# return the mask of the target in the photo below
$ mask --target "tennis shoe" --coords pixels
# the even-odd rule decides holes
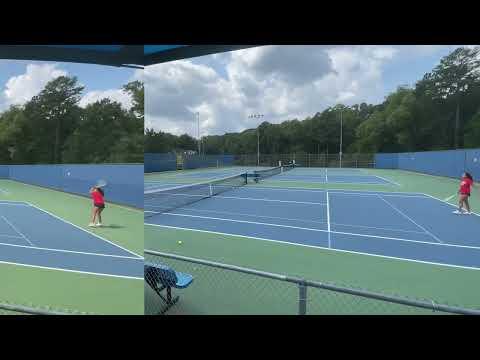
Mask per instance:
[[[94,226],[99,227],[103,226],[102,225],[102,223],[98,223]]]
[[[91,223],[87,226],[92,227],[96,226],[95,225],[94,223]]]
[[[458,210],[453,211],[454,214],[463,214],[463,212]]]

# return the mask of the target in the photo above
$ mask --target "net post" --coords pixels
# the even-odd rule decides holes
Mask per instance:
[[[305,281],[302,281],[298,283],[299,291],[299,302],[298,315],[306,315],[307,311],[307,287],[305,283]]]

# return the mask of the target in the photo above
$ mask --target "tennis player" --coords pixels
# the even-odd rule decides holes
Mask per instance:
[[[93,200],[93,204],[92,219],[89,225],[91,227],[98,227],[102,226],[101,220],[101,214],[105,207],[104,196],[104,191],[99,187],[93,187],[89,190]],[[95,220],[98,219],[97,223]]]
[[[459,206],[458,210],[454,211],[455,214],[471,214],[470,206],[468,199],[471,193],[471,187],[474,186],[472,175],[467,172],[465,172],[462,177],[460,185],[459,194]],[[465,207],[466,211],[463,211],[463,207]]]

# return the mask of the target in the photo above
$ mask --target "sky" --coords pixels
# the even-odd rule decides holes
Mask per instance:
[[[278,46],[264,46],[166,63],[146,67],[144,73],[145,95],[145,127],[178,135],[187,133],[197,138],[196,112],[200,114],[201,136],[223,134],[227,132],[236,132],[256,127],[260,120],[247,117],[252,114],[264,114],[262,121],[276,123],[293,119],[303,119],[338,103],[349,105],[365,102],[371,104],[382,103],[386,96],[402,85],[412,86],[439,63],[441,59],[459,46],[435,45],[384,45],[368,46],[364,45],[348,46],[323,45],[317,46]]]
[[[59,76],[76,76],[79,83],[85,87],[79,104],[81,108],[102,98],[109,98],[120,103],[126,109],[131,108],[131,99],[129,95],[122,91],[122,86],[133,80],[142,80],[143,70],[86,64],[81,64],[61,62],[49,62],[14,60],[0,60],[0,112],[4,111],[12,105],[20,105],[24,104],[41,91],[48,82]]]

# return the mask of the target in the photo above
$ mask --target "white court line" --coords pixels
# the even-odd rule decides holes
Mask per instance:
[[[402,185],[396,182],[390,180],[378,175],[370,175],[373,176],[377,177],[385,181],[400,187],[402,187]]]
[[[439,238],[434,235],[429,231],[427,229],[420,225],[403,212],[397,208],[392,204],[379,195],[378,197],[387,204],[398,213],[407,219],[419,228],[426,232],[429,235],[434,238],[434,239],[440,243],[444,243]]]
[[[36,265],[21,263],[12,262],[0,260],[0,264],[5,264],[25,267],[42,269],[49,270],[61,271],[89,275],[102,276],[118,278],[131,279],[140,280],[144,281],[144,277],[138,277],[122,275],[109,274],[105,273],[99,273],[67,269],[51,267]]]
[[[289,200],[280,200],[276,199],[258,198],[242,197],[228,196],[224,196],[218,195],[211,198],[213,199],[217,198],[232,199],[244,200],[253,201],[262,201],[269,202],[290,203],[299,204],[316,205],[326,205],[326,203],[312,202],[299,201]]]
[[[163,225],[145,223],[146,226],[150,226],[170,229],[213,234],[223,235],[231,237],[235,237],[258,240],[276,243],[289,246],[297,246],[336,252],[353,254],[358,255],[362,255],[383,258],[417,263],[447,267],[464,269],[471,270],[480,270],[480,268],[449,264],[440,263],[411,259],[395,257],[391,256],[374,254],[333,248],[329,248],[321,246],[310,245],[287,242],[288,241],[274,240],[265,238],[250,236],[232,234],[220,232],[178,227]],[[427,243],[433,245],[441,245],[436,243]]]
[[[189,211],[203,213],[212,213],[234,215],[250,217],[259,218],[275,219],[280,220],[295,221],[307,223],[322,224],[327,224],[327,221],[309,220],[298,218],[293,218],[272,216],[262,215],[256,215],[238,212],[234,212],[202,209],[184,208],[183,207],[182,211]],[[406,233],[417,234],[425,234],[425,231],[408,230],[380,227],[360,225],[356,225],[330,222],[331,225],[335,225],[356,228],[361,228],[381,230]],[[150,211],[146,210],[145,212],[158,214],[162,214],[162,212],[156,211]]]
[[[34,244],[22,233],[7,219],[3,216],[1,216],[4,221],[16,232],[25,240],[32,246],[34,246]]]
[[[31,206],[28,203],[24,202],[17,201],[5,200],[1,199],[3,200],[0,200],[0,205],[13,206]]]
[[[18,244],[2,243],[0,241],[0,246],[6,246],[23,248],[39,250],[50,252],[70,253],[77,254],[93,256],[99,256],[117,258],[121,258],[137,260],[144,259],[142,258],[134,257],[122,255],[116,255],[97,253],[86,252],[70,250],[51,248],[42,247],[34,246],[16,245]]]
[[[457,184],[458,180],[457,179],[445,176],[435,175],[425,173],[417,172],[412,170],[402,169],[396,169],[398,170],[416,175],[431,177],[439,179],[446,179],[451,181],[455,181]]]
[[[400,192],[387,192],[367,190],[349,190],[334,188],[327,189],[332,193],[336,193],[355,194],[361,194],[365,193],[374,195],[379,194],[391,196],[395,195],[402,196],[406,197],[415,195],[420,196],[425,196],[425,193]],[[273,185],[265,186],[258,186],[252,185],[247,188],[252,189],[263,189],[275,191],[300,192],[306,192],[319,193],[326,192],[326,190],[321,188],[295,187],[291,187],[287,188],[279,186],[271,186]]]
[[[9,195],[10,193],[10,192],[1,188],[0,187],[0,192],[6,195]]]
[[[391,186],[394,184],[390,182],[386,184],[382,182],[348,182],[336,181],[332,181],[331,184],[355,185],[368,185],[387,186]],[[274,182],[276,181],[279,182],[291,183],[306,182],[306,181],[301,179],[299,180],[293,180],[277,179],[272,179],[268,178],[263,180]]]
[[[64,191],[56,189],[54,189],[46,187],[22,182],[18,180],[7,179],[11,181],[16,184],[20,184],[38,189],[39,188],[44,190],[51,191],[73,197],[78,198],[89,201],[88,197],[81,195]],[[111,206],[121,208],[125,210],[139,212],[142,210],[131,207],[125,206],[118,204],[109,202],[108,205]],[[9,201],[7,200],[1,200],[4,201]]]
[[[424,194],[428,197],[441,202],[455,208],[457,208],[457,205],[452,204],[441,199],[440,199],[428,194]],[[471,213],[476,216],[480,216],[480,214],[473,212]]]
[[[79,226],[72,223],[53,214],[48,211],[38,207],[33,204],[29,203],[29,205],[55,218],[76,228],[82,231],[95,237],[108,243],[129,253],[135,256],[136,257],[141,258],[141,256],[125,248],[106,239],[94,233],[92,233],[86,230]]]
[[[325,169],[325,181],[327,185],[329,181],[328,180],[328,169]]]
[[[258,218],[263,218],[274,219],[292,221],[296,221],[313,223],[322,224],[326,224],[326,222],[324,221],[308,220],[297,218],[291,218],[281,217],[262,215],[256,215],[237,212],[221,211],[211,210],[201,209],[197,209],[185,208],[187,209],[182,209],[182,211],[187,211],[200,212],[200,213],[204,212],[213,213],[223,214],[234,215],[251,217]]]
[[[11,238],[20,239],[24,239],[20,236],[8,235],[4,234],[0,234],[0,237]]]
[[[258,225],[263,225],[273,227],[289,228],[303,230],[308,231],[328,233],[328,230],[308,228],[286,225],[275,224],[231,219],[201,216],[183,214],[175,213],[163,213],[163,215],[185,217],[205,219],[212,220],[216,220],[228,222],[243,223]],[[382,236],[367,234],[352,233],[348,232],[334,231],[332,229],[331,233],[345,235],[361,237],[384,239],[391,240],[415,243],[428,244],[428,245],[470,249],[480,250],[480,247],[471,246],[463,245],[459,245],[447,243],[440,243],[430,242],[392,237]],[[145,223],[147,225],[153,225],[155,224]]]
[[[408,230],[390,228],[380,227],[371,226],[359,225],[346,224],[338,223],[331,222],[332,225],[345,226],[345,227],[362,228],[370,229],[383,230],[395,232],[399,232],[417,234],[423,234],[424,236],[425,232],[424,231]]]
[[[330,216],[330,212],[329,197],[329,193],[327,190],[326,194],[327,202],[327,220],[328,238],[328,245],[330,249],[331,247],[331,233]]]
[[[329,191],[337,196],[337,194],[342,195],[359,196],[363,196],[367,197],[369,196],[374,197],[379,196],[390,197],[411,198],[427,198],[423,195],[402,195],[398,194],[378,193],[371,193],[365,194],[361,192],[355,192]]]

